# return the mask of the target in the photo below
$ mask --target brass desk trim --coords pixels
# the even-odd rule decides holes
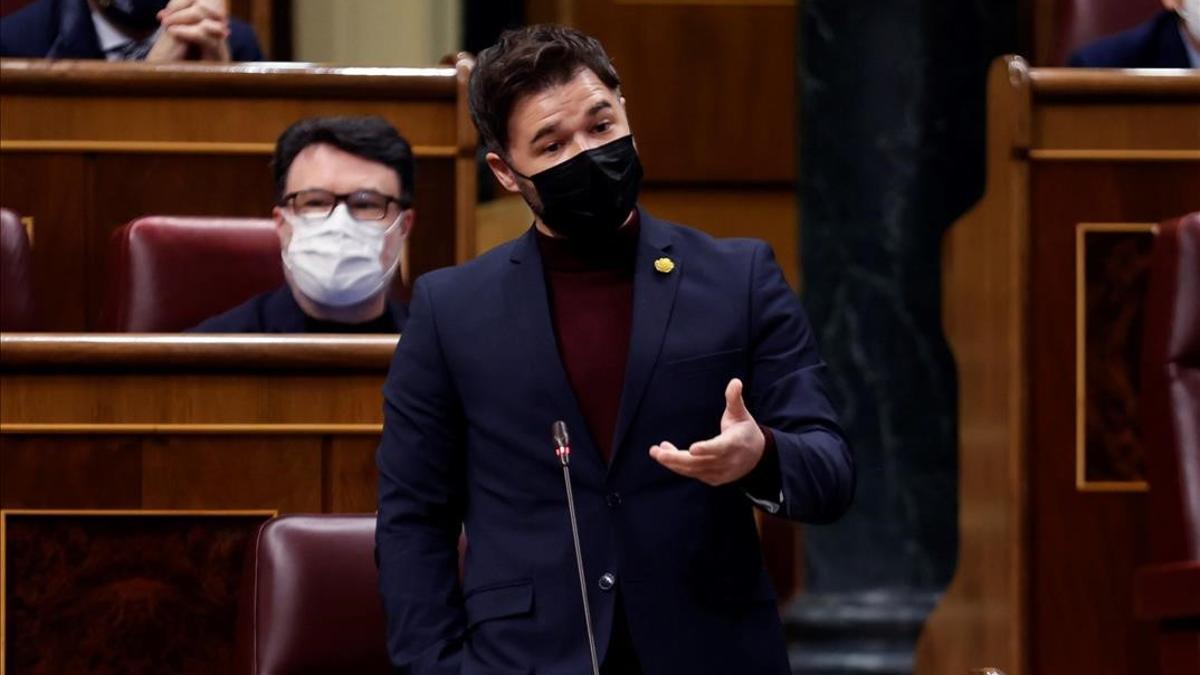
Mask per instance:
[[[382,433],[383,423],[319,423],[313,424],[291,423],[39,423],[0,423],[0,435],[68,435],[91,434],[122,435],[271,435],[372,435]]]
[[[1091,161],[1095,162],[1108,161],[1137,162],[1160,161],[1200,161],[1200,150],[1168,150],[1162,149],[1140,150],[1112,149],[1030,149],[1027,156],[1033,161]]]
[[[148,154],[253,155],[272,155],[275,149],[275,143],[253,142],[224,142],[142,141],[71,140],[1,140],[0,152],[78,152]],[[415,158],[451,158],[459,156],[458,150],[454,146],[434,145],[418,145],[411,147]]]

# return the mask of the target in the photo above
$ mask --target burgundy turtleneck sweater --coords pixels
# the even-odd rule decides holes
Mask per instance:
[[[634,218],[617,232],[617,236],[609,245],[580,247],[564,239],[556,239],[538,232],[537,239],[547,284],[551,313],[559,351],[567,377],[588,427],[606,463],[610,459],[627,364],[632,324],[634,263],[640,227],[636,212]]]

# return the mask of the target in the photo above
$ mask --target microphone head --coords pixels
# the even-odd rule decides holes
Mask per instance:
[[[553,439],[558,448],[566,448],[570,446],[567,427],[564,421],[558,420],[553,423],[552,428]]]

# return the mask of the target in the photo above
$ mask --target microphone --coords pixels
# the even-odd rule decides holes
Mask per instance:
[[[599,665],[598,661],[582,556],[569,467],[570,447],[566,423],[560,420],[553,423],[552,432],[555,448],[555,453],[561,462],[576,560],[589,648],[593,675],[599,675]]]
[[[560,420],[555,422],[552,427],[552,433],[556,449],[556,454],[560,459],[563,465],[567,465],[569,462],[570,449],[569,440],[569,436],[565,422]],[[570,492],[569,485],[568,492]]]

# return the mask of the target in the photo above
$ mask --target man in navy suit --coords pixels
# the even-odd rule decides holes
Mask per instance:
[[[1200,0],[1164,0],[1165,9],[1147,21],[1128,30],[1100,39],[1077,50],[1068,58],[1068,65],[1075,67],[1114,68],[1200,68]]]
[[[825,370],[801,305],[763,241],[718,239],[656,218],[635,206],[642,173],[614,67],[596,40],[566,27],[534,26],[507,33],[480,54],[470,82],[470,106],[494,175],[507,190],[522,194],[535,215],[528,233],[461,266],[425,274],[415,285],[410,315],[385,386],[385,426],[378,454],[380,481],[377,550],[391,661],[418,674],[590,673],[590,660],[562,474],[550,435],[554,421],[564,420],[572,433],[571,464],[585,578],[603,672],[624,675],[790,673],[776,600],[761,559],[753,507],[801,522],[830,522],[847,510],[853,496],[854,465],[826,391]],[[469,541],[460,584],[456,544],[462,527]]]
[[[213,61],[259,61],[264,59],[253,30],[248,24],[228,16],[225,0],[59,0],[39,0],[0,20],[0,57],[172,61],[192,60]]]

